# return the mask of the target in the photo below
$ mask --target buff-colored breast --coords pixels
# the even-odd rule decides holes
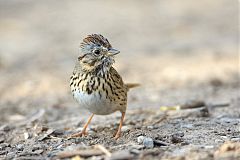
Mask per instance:
[[[75,100],[79,103],[80,107],[82,107],[88,110],[92,113],[99,115],[105,115],[110,114],[118,110],[122,112],[126,110],[127,100],[127,90],[126,86],[122,83],[122,80],[115,70],[111,70],[111,72],[109,72],[108,76],[102,77],[97,76],[90,74],[84,75],[86,74],[73,74],[70,81],[70,85],[73,96]]]

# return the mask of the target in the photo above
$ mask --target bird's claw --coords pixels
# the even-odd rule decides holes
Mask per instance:
[[[86,131],[81,131],[83,132],[76,133],[69,136],[69,138],[73,138],[85,136],[88,134]]]
[[[121,134],[117,133],[114,138],[115,140],[119,139],[120,135]]]

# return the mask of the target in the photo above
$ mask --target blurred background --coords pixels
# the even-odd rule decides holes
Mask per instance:
[[[78,45],[87,34],[99,33],[108,38],[114,48],[118,49],[122,52],[116,57],[115,67],[122,76],[125,82],[134,82],[141,83],[141,87],[130,92],[129,99],[129,108],[158,107],[162,105],[171,105],[186,101],[187,99],[202,98],[209,100],[218,99],[228,101],[238,96],[239,82],[238,19],[238,0],[204,0],[200,1],[186,0],[179,1],[175,0],[162,1],[154,0],[113,1],[107,0],[80,0],[61,0],[42,1],[26,0],[0,0],[0,99],[1,123],[15,121],[21,119],[21,115],[27,115],[43,107],[49,116],[48,121],[73,115],[82,115],[80,107],[72,99],[69,87],[69,78],[72,72],[78,53]]]

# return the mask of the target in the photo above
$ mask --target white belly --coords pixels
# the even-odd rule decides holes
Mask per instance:
[[[116,104],[113,103],[112,104],[108,98],[107,100],[105,95],[102,95],[101,98],[97,92],[94,92],[90,94],[85,93],[78,90],[77,90],[73,92],[73,96],[76,101],[80,104],[80,106],[88,110],[92,113],[99,115],[105,115],[110,114],[118,110],[117,108],[118,108]]]

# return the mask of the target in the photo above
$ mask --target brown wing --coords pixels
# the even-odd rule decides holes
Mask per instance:
[[[119,86],[124,86],[124,85],[123,81],[121,77],[116,70],[112,67],[110,69],[111,76],[113,80],[115,83],[116,84],[121,85]]]
[[[110,69],[111,78],[110,78],[112,82],[111,85],[112,83],[111,92],[112,93],[111,96],[113,100],[114,98],[114,101],[118,104],[121,111],[125,111],[127,103],[127,88],[125,84],[124,84],[122,79],[121,77],[116,70],[112,67]]]

